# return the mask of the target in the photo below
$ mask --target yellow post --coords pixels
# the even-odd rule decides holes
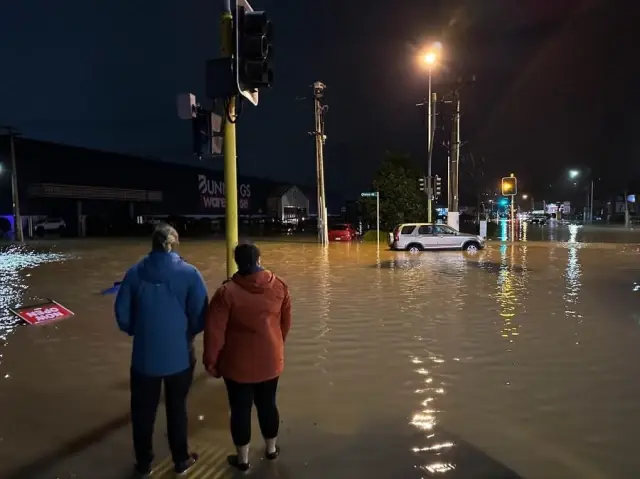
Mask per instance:
[[[232,95],[225,103],[225,114],[223,115],[224,129],[223,143],[224,163],[225,203],[225,218],[227,261],[227,276],[231,277],[237,270],[234,258],[234,250],[238,243],[238,208],[237,171],[236,130],[235,122],[236,114],[236,96]],[[233,18],[230,8],[229,2],[225,2],[225,8],[221,16],[222,52],[224,56],[231,57],[234,52],[233,23]]]

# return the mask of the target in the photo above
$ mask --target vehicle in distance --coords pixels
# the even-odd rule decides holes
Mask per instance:
[[[544,225],[547,223],[548,219],[546,215],[530,215],[526,220],[527,223],[534,224]]]
[[[356,240],[358,235],[356,230],[349,224],[338,224],[331,227],[328,232],[329,241],[334,241],[347,242]]]
[[[35,224],[35,228],[37,232],[45,233],[56,232],[63,232],[66,228],[66,223],[63,219],[59,218],[48,218]]]
[[[470,234],[462,233],[446,225],[422,223],[408,223],[399,225],[394,230],[390,239],[390,246],[392,250],[397,250],[415,252],[426,250],[461,250],[472,253],[480,250],[485,247],[485,242],[483,238],[479,236]]]

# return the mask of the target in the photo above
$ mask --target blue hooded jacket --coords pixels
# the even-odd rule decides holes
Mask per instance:
[[[158,377],[174,374],[188,369],[195,361],[193,346],[193,337],[203,331],[206,310],[208,305],[208,297],[205,283],[201,275],[195,267],[187,263],[176,253],[152,252],[127,272],[119,288],[115,303],[115,313],[118,325],[121,330],[133,337],[132,369],[141,374]]]

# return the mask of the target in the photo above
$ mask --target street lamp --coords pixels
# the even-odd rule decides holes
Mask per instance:
[[[531,210],[532,212],[535,208],[535,205],[533,196],[528,194],[523,194],[521,198],[526,201],[526,200],[530,199],[531,201]]]
[[[432,75],[433,67],[437,64],[442,47],[441,42],[433,42],[422,56],[422,62],[428,66],[428,88],[427,111],[427,173],[428,185],[427,189],[428,199],[428,222],[432,223],[433,205],[432,207],[433,195],[432,160],[433,138],[435,130],[435,121],[432,121],[433,102],[432,93]]]
[[[583,218],[586,223],[587,219],[591,224],[593,221],[593,215],[594,187],[594,181],[593,177],[591,178],[589,195],[587,199],[587,205],[585,213]],[[582,172],[576,169],[571,169],[568,173],[570,179],[574,180],[581,176]],[[591,176],[589,171],[586,176]],[[574,185],[577,185],[577,182],[574,182]],[[586,214],[588,210],[588,215]]]
[[[428,64],[428,65],[432,65],[436,62],[437,58],[435,53],[433,52],[429,52],[424,55],[424,62]]]

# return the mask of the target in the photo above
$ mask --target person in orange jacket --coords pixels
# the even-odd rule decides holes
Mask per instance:
[[[210,303],[205,321],[203,362],[208,373],[217,378],[222,377],[226,386],[231,413],[230,424],[232,438],[237,450],[237,455],[229,457],[229,463],[241,471],[249,470],[249,445],[251,438],[251,414],[253,403],[256,405],[260,427],[265,443],[265,457],[271,461],[279,456],[277,441],[280,420],[276,400],[277,385],[284,368],[284,345],[291,326],[291,301],[287,285],[273,273],[261,267],[260,250],[253,244],[241,244],[235,248],[234,256],[239,271],[217,290]]]

